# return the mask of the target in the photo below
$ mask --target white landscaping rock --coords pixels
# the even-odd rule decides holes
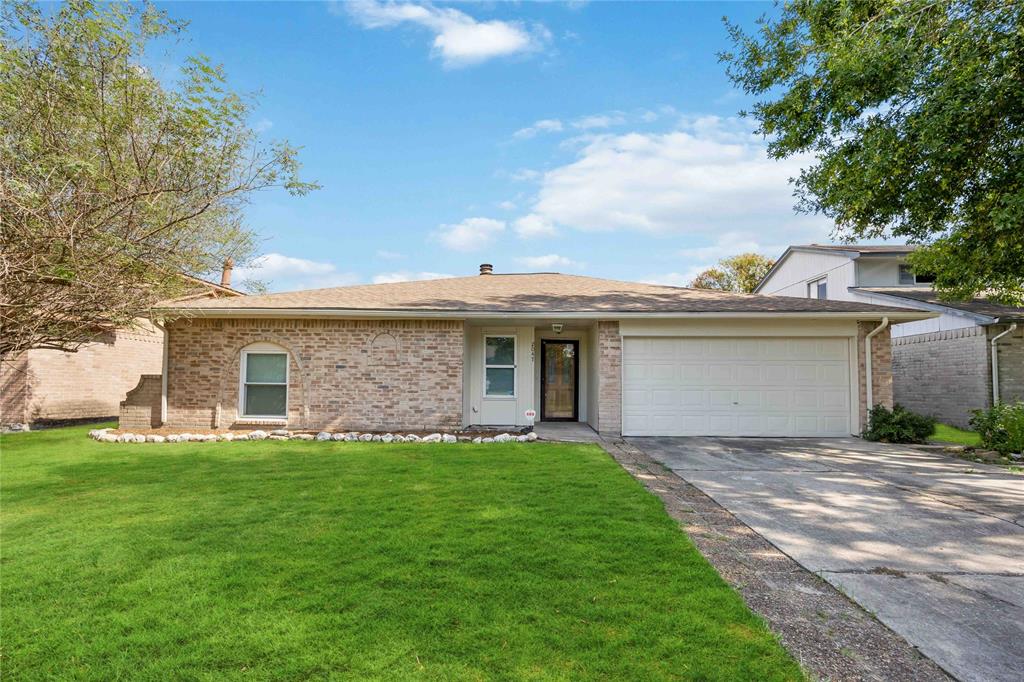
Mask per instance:
[[[533,442],[537,440],[538,440],[538,436],[535,432],[531,432],[527,434],[527,441],[529,442]]]
[[[393,434],[388,433],[381,436],[380,441],[386,443],[390,443],[394,441],[395,437]]]
[[[235,434],[233,440],[236,441],[246,441],[250,440],[250,436],[246,433],[241,433],[243,434]]]
[[[248,440],[262,440],[266,439],[269,435],[264,431],[260,430],[256,430],[248,433]]]
[[[517,436],[515,440],[518,442],[528,442],[528,439],[529,440],[527,435],[519,435],[521,436]]]
[[[437,442],[441,442],[443,436],[439,433],[432,433],[422,439],[422,442],[432,443]]]
[[[398,443],[402,443],[406,442],[406,438],[404,436],[400,435],[395,435],[393,438],[393,442]]]
[[[349,432],[344,435],[344,441],[348,442],[358,441],[359,436],[357,432]]]
[[[414,434],[409,434],[405,436],[406,442],[419,442],[421,439],[418,435]]]
[[[485,437],[480,441],[483,443],[492,443],[496,440],[492,437]]]
[[[281,436],[290,436],[288,429],[275,429],[270,431],[270,435]]]
[[[281,441],[285,441],[289,440],[289,436],[271,435],[270,435],[266,437],[269,440]]]
[[[442,437],[442,441],[445,443],[455,443],[459,440],[456,436],[449,434],[444,434]]]
[[[374,435],[370,434],[366,433],[366,434],[359,435],[358,440],[362,442],[369,442],[372,440],[373,436]]]
[[[514,439],[514,437],[507,433],[503,433],[494,437],[494,442],[506,442],[510,441]]]
[[[118,442],[118,436],[111,434],[104,434],[99,437],[100,442],[114,443]]]
[[[232,442],[235,438],[235,434],[230,433],[220,434],[219,439],[221,441],[228,442]]]
[[[314,440],[314,436],[310,434],[295,434],[290,436],[290,439],[295,440],[310,441]]]
[[[471,442],[475,444],[481,444],[483,439],[480,436],[473,438]]]
[[[342,432],[338,432],[340,433],[336,433],[332,434],[331,439],[334,441],[341,441],[345,440],[346,434]]]
[[[315,440],[320,441],[329,441],[332,437],[330,433],[322,431],[315,436]]]
[[[179,435],[177,434],[171,434],[166,437],[166,442],[171,443],[175,443],[179,441]]]

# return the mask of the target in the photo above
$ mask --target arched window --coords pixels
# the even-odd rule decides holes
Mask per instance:
[[[240,376],[239,411],[241,416],[247,418],[287,418],[288,394],[289,360],[288,352],[284,348],[271,343],[254,343],[242,349],[240,361]]]

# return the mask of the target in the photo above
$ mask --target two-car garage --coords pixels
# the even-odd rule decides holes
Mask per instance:
[[[856,404],[855,326],[849,333],[832,336],[718,336],[622,335],[622,433],[629,436],[847,436],[855,431],[856,415],[852,407]]]

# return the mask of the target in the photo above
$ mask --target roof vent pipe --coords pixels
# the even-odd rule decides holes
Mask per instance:
[[[493,265],[488,263],[482,263],[479,267],[479,275],[488,275],[493,274]]]
[[[992,383],[993,399],[993,405],[999,404],[1000,400],[999,374],[998,359],[998,352],[997,343],[999,339],[1013,332],[1018,327],[1017,323],[1012,323],[1005,331],[995,336],[990,340],[991,356]]]
[[[224,260],[220,286],[230,289],[233,266],[233,259],[229,257]]]
[[[874,407],[873,400],[872,352],[871,351],[873,337],[884,330],[889,324],[888,316],[884,316],[879,326],[874,329],[865,336],[865,365],[866,407],[869,412]]]

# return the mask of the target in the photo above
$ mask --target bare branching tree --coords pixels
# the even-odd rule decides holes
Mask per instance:
[[[0,358],[31,348],[73,350],[108,328],[130,326],[147,315],[155,303],[182,294],[188,285],[179,273],[201,276],[217,271],[227,256],[242,264],[255,254],[255,235],[242,224],[242,212],[253,191],[277,186],[299,195],[316,187],[299,180],[296,150],[285,142],[264,145],[248,124],[254,102],[229,90],[222,71],[200,56],[188,60],[176,85],[166,86],[143,66],[143,48],[154,39],[178,33],[182,27],[149,5],[72,1],[46,15],[29,3],[4,4],[0,19]]]

